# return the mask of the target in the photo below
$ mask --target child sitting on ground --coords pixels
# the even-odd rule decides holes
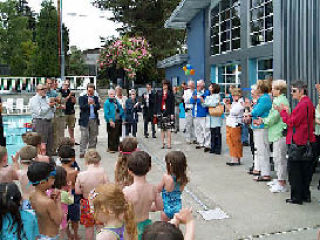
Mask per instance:
[[[123,189],[125,195],[127,200],[133,204],[136,218],[138,233],[138,239],[141,240],[142,234],[144,230],[145,226],[149,225],[152,223],[149,217],[149,213],[152,209],[153,204],[155,206],[155,210],[162,210],[162,201],[157,189],[154,185],[150,184],[146,181],[146,175],[151,168],[151,156],[147,153],[143,151],[137,151],[139,152],[134,152],[129,156],[128,163],[129,173],[133,175],[134,180],[133,184]]]
[[[37,219],[33,211],[26,211],[21,209],[21,203],[22,197],[18,187],[15,183],[1,183],[0,186],[0,239],[8,239],[12,240],[16,239],[31,240],[37,239],[39,232]]]
[[[79,172],[73,167],[72,167],[75,161],[75,151],[71,146],[67,144],[68,145],[61,145],[59,148],[58,153],[62,167],[66,170],[67,174],[67,181],[70,185],[71,191],[74,197],[74,203],[68,206],[68,220],[70,220],[73,231],[73,234],[70,233],[68,228],[67,230],[67,234],[74,237],[75,240],[79,239],[78,233],[80,217],[80,203],[81,195],[75,194],[75,184],[77,176]]]
[[[56,173],[54,185],[53,184],[52,188],[47,191],[47,195],[49,196],[57,189],[61,190],[60,193],[61,202],[62,220],[60,226],[60,239],[63,239],[67,232],[68,223],[67,219],[68,211],[68,207],[71,203],[72,205],[74,201],[73,195],[72,197],[71,192],[69,194],[69,187],[67,183],[67,174],[66,170],[62,167],[58,166],[56,166]]]
[[[13,162],[13,165],[12,165],[8,165],[8,156],[6,147],[0,146],[0,183],[5,183],[12,182],[19,179],[17,174],[16,170],[17,166],[13,166],[18,164],[16,162]],[[13,161],[16,161],[17,158],[13,158],[12,157]]]
[[[169,222],[157,221],[151,225],[147,226],[143,234],[142,240],[152,240],[156,239],[175,240],[195,240],[195,225],[191,209],[183,209],[178,213],[176,213],[173,219]],[[182,232],[178,227],[180,223],[184,224],[186,225],[185,236],[183,236]]]
[[[96,188],[94,192],[94,200],[93,198],[94,209],[96,213],[95,216],[96,220],[103,223],[104,227],[99,234],[95,235],[97,240],[122,240],[126,239],[135,240],[137,239],[137,232],[134,213],[133,206],[127,202],[122,191],[119,187],[114,184],[108,184],[104,185],[101,185]]]
[[[124,187],[133,184],[133,178],[128,172],[128,158],[131,153],[135,151],[136,151],[138,143],[136,138],[131,137],[127,137],[123,139],[123,140],[120,144],[120,151],[118,159],[116,164],[115,171],[115,183],[119,186]]]
[[[50,161],[49,157],[47,156],[46,155],[46,146],[45,144],[41,142],[41,137],[38,133],[34,132],[30,132],[30,133],[26,135],[26,141],[27,145],[31,145],[37,148],[38,154],[35,160],[41,162],[45,162],[49,163]]]
[[[32,210],[31,205],[29,200],[30,194],[34,191],[34,187],[29,184],[29,180],[27,174],[28,168],[34,160],[34,159],[37,155],[37,150],[34,146],[28,145],[27,145],[22,148],[21,148],[19,152],[20,158],[20,170],[17,171],[18,176],[23,200],[22,205],[22,209],[25,210]]]
[[[101,157],[98,152],[94,149],[89,149],[85,155],[85,163],[87,166],[87,170],[79,173],[76,180],[75,189],[75,194],[82,194],[84,198],[80,200],[81,211],[80,224],[84,225],[86,229],[86,240],[94,240],[94,227],[96,224],[94,218],[94,214],[90,206],[89,199],[89,195],[92,190],[99,185],[108,183],[109,181],[104,168],[100,166]]]
[[[43,162],[34,162],[29,166],[27,174],[30,182],[35,187],[35,191],[30,195],[30,200],[32,207],[35,211],[38,218],[40,236],[39,240],[58,239],[59,229],[62,219],[60,192],[58,191],[53,191],[49,198],[46,194],[46,191],[52,187],[54,183],[56,174],[55,167],[51,164]]]
[[[164,207],[161,216],[162,221],[167,221],[173,218],[175,213],[177,213],[181,210],[182,206],[181,197],[182,192],[185,186],[189,182],[188,178],[186,174],[187,166],[186,158],[183,152],[179,151],[173,151],[166,154],[165,159],[167,172],[163,175],[161,183],[158,186],[158,191],[162,192],[163,206]]]

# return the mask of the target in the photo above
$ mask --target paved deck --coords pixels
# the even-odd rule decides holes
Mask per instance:
[[[320,192],[316,189],[319,173],[314,176],[311,188],[312,194],[312,202],[301,206],[289,205],[285,203],[285,199],[289,197],[289,193],[273,194],[269,191],[265,183],[258,183],[253,181],[251,176],[246,173],[246,169],[252,164],[251,155],[248,147],[244,149],[243,165],[235,167],[228,167],[225,163],[228,159],[228,152],[225,142],[224,129],[223,132],[223,154],[219,156],[203,152],[203,150],[196,150],[194,145],[186,145],[182,133],[173,134],[172,150],[181,150],[186,154],[189,167],[190,182],[183,194],[183,206],[193,206],[196,222],[196,240],[206,240],[261,239],[272,240],[281,239],[299,240],[297,239],[311,240],[316,239],[316,235],[320,222]],[[164,171],[164,156],[169,150],[161,149],[160,136],[156,139],[142,137],[143,125],[141,120],[138,127],[138,135],[139,147],[152,155],[152,168],[147,178],[151,183],[157,184],[160,180]],[[101,114],[101,125],[97,148],[102,156],[102,163],[112,181],[114,177],[114,170],[117,154],[106,153],[107,145],[107,137],[105,123]],[[206,208],[212,209],[219,207],[231,217],[223,220],[205,221],[197,211]],[[152,213],[152,219],[156,220],[160,219],[159,213]],[[80,142],[80,132],[77,125],[76,138]],[[79,164],[84,168],[83,160],[78,159]],[[84,239],[83,228],[81,228],[81,233]],[[78,147],[76,147],[77,155],[79,152]]]

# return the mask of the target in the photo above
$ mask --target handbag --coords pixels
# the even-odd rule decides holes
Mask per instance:
[[[209,107],[209,115],[212,116],[217,117],[221,117],[223,115],[224,111],[224,105],[220,104],[219,104],[215,107]]]
[[[305,145],[298,145],[293,142],[293,136],[292,134],[291,144],[289,145],[288,152],[288,157],[290,161],[313,161],[314,157],[314,153],[312,143],[310,142],[309,129],[309,123],[308,125],[308,137],[307,144]],[[308,106],[307,109],[307,122],[309,122],[308,119],[309,119],[308,112]]]

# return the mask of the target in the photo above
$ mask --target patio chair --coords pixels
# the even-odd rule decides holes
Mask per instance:
[[[24,105],[24,99],[22,98],[18,98],[16,101],[16,110],[20,112],[21,113],[27,112],[28,110],[28,106]]]
[[[8,114],[13,113],[14,111],[14,99],[12,98],[8,98],[5,105],[7,113]]]

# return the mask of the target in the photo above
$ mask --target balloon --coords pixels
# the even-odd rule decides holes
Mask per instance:
[[[190,75],[190,70],[187,69],[185,72],[185,75],[188,76]]]
[[[186,65],[185,67],[184,65],[183,70],[186,71],[187,69]]]
[[[192,68],[193,67],[189,64],[186,65],[186,66],[188,70],[191,70]]]
[[[195,75],[195,70],[193,69],[190,70],[190,75]]]

